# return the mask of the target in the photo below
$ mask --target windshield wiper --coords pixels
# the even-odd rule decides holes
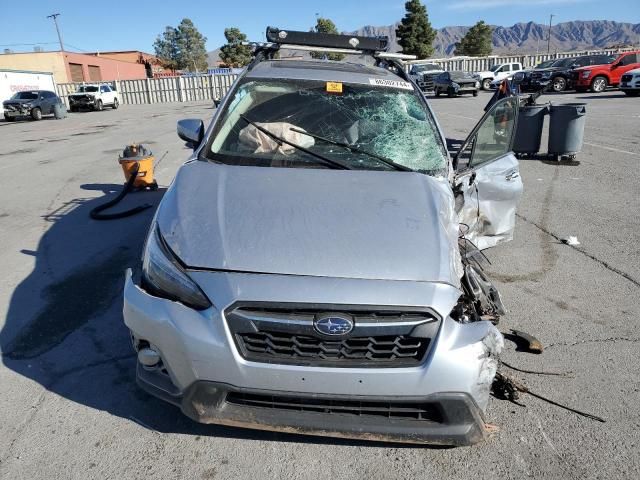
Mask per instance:
[[[248,118],[243,114],[238,115],[246,122],[273,139],[280,144],[286,144],[320,160],[336,168],[349,170],[352,168],[340,162],[333,160],[311,151],[306,148],[296,144],[276,135]]]
[[[397,170],[413,172],[413,169],[397,163],[389,159],[376,154],[342,142],[336,141],[314,134],[308,132],[304,130],[295,128],[290,128],[292,131],[306,135],[323,142],[344,148],[352,152],[364,154],[376,159],[388,166]]]

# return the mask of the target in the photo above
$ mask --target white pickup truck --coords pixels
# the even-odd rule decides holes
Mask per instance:
[[[491,82],[495,80],[500,80],[511,77],[516,73],[524,70],[521,63],[517,62],[512,62],[508,63],[496,64],[486,71],[475,72],[474,76],[480,83],[482,89],[487,90],[491,89]]]
[[[82,108],[89,108],[100,111],[107,105],[114,109],[118,109],[119,103],[117,92],[108,84],[89,84],[85,85],[81,85],[76,92],[68,96],[70,111],[75,112]]]

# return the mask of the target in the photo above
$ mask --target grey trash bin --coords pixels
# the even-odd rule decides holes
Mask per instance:
[[[548,105],[529,105],[527,106],[521,106],[519,110],[516,130],[514,139],[513,150],[515,154],[527,154],[531,155],[539,152],[545,115],[548,113]]]
[[[54,116],[57,119],[61,119],[66,117],[67,112],[66,107],[63,103],[58,103],[53,106],[53,110]]]
[[[551,105],[550,110],[549,136],[548,143],[548,153],[557,157],[563,155],[573,156],[582,150],[586,113],[586,104],[582,103],[563,104]]]

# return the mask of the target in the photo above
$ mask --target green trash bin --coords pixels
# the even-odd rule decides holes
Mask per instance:
[[[560,156],[568,156],[573,157],[582,150],[586,114],[586,104],[582,103],[569,103],[567,104],[551,104],[550,109],[549,136],[548,141],[548,153],[557,158]]]
[[[544,122],[544,118],[548,112],[549,107],[547,104],[537,105],[531,105],[521,106],[519,110],[516,130],[514,138],[513,151],[519,155],[533,155],[539,153]]]

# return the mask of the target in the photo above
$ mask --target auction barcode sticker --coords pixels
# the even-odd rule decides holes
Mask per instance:
[[[412,84],[408,82],[396,80],[391,80],[376,78],[370,78],[369,82],[371,85],[409,90],[413,90]]]

